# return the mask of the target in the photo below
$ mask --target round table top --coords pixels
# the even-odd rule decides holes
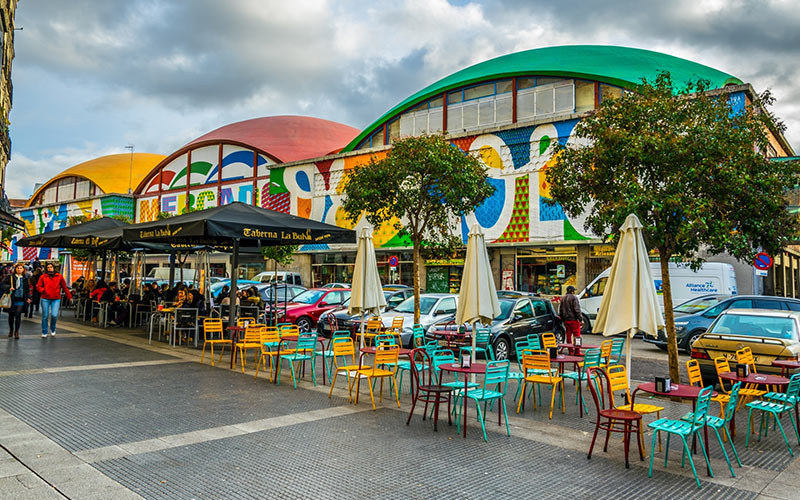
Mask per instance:
[[[576,346],[572,343],[561,343],[557,345],[560,348],[574,349]],[[579,346],[581,350],[588,349],[598,349],[601,347],[596,345],[592,345],[582,344],[583,345]]]
[[[702,389],[701,387],[683,384],[671,384],[671,390],[668,392],[664,392],[656,391],[655,386],[655,382],[646,382],[638,385],[636,389],[653,394],[665,396],[671,396],[685,398],[696,399]]]
[[[463,367],[457,363],[445,363],[447,364],[438,365],[440,369],[453,372],[464,373],[473,373],[477,374],[481,373],[485,373],[487,365],[482,363],[473,363],[468,367]]]
[[[555,358],[550,358],[550,362],[565,363],[579,363],[584,361],[584,357],[575,355],[567,354],[560,354]]]
[[[789,385],[789,379],[778,375],[751,373],[746,377],[739,377],[736,372],[724,372],[719,374],[720,378],[732,381],[739,381],[746,384],[773,385]]]
[[[773,366],[792,369],[796,369],[800,368],[800,361],[792,359],[787,359],[785,360],[774,360],[772,363]]]
[[[373,346],[367,346],[360,349],[361,352],[367,354],[374,354],[377,352],[377,348]],[[400,356],[407,356],[412,353],[413,349],[403,348],[401,347],[397,349]]]

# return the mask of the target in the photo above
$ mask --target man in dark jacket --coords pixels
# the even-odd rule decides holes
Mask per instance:
[[[578,297],[574,294],[576,287],[569,285],[566,290],[567,293],[562,297],[559,307],[559,315],[564,323],[566,334],[566,343],[573,343],[573,336],[577,337],[581,337],[581,323],[582,315]]]

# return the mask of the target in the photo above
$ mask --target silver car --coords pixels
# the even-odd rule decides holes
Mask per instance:
[[[432,326],[454,322],[457,307],[458,295],[439,293],[420,294],[420,322],[426,333]],[[386,313],[382,317],[384,327],[391,327],[394,317],[403,317],[404,321],[401,335],[401,339],[404,346],[411,347],[412,329],[414,322],[414,297],[412,296],[402,302],[394,309]]]

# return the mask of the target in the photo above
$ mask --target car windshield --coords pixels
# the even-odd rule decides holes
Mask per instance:
[[[307,304],[313,304],[317,302],[326,292],[325,290],[306,290],[298,295],[292,299],[292,302]]]
[[[495,320],[502,320],[507,319],[510,315],[513,309],[516,302],[513,300],[502,299],[499,300],[500,308],[500,314],[494,317]]]
[[[429,314],[432,309],[439,299],[436,297],[424,297],[420,297],[420,314]],[[414,297],[409,297],[397,306],[394,311],[402,313],[414,313]]]
[[[794,318],[756,315],[732,314],[725,314],[719,317],[709,333],[744,335],[745,336],[765,337],[779,339],[792,339],[797,337],[797,331]]]
[[[711,296],[709,297],[701,297],[689,300],[681,304],[674,308],[674,311],[679,313],[692,314],[704,311],[709,308],[717,304],[727,297],[721,296]]]

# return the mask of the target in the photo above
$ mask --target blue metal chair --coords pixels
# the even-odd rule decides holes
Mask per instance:
[[[508,374],[510,366],[510,361],[506,360],[499,361],[491,361],[487,363],[483,386],[470,389],[466,392],[466,397],[475,401],[479,420],[481,425],[484,441],[488,441],[485,426],[485,421],[486,407],[489,401],[494,401],[499,400],[503,411],[503,416],[505,420],[507,435],[510,436],[510,430],[507,417],[507,410],[504,398],[506,392],[508,380]],[[455,403],[456,417],[457,425],[460,431],[461,418],[459,418],[460,404]],[[501,425],[499,409],[498,411],[498,425]],[[480,402],[484,402],[484,410],[481,409]]]
[[[479,353],[483,353],[485,360],[495,360],[494,353],[490,345],[491,335],[491,328],[479,327],[474,330],[475,340],[475,358],[476,360]],[[463,358],[464,353],[468,354],[472,353],[472,346],[464,346],[460,348],[460,354]]]
[[[714,475],[711,470],[710,463],[702,437],[702,433],[698,432],[706,425],[706,419],[711,397],[713,391],[713,387],[706,387],[700,390],[693,415],[691,421],[673,420],[664,418],[656,420],[647,426],[653,430],[653,437],[648,477],[652,477],[653,461],[658,431],[667,433],[664,467],[667,468],[670,437],[674,434],[681,438],[683,446],[681,468],[685,466],[685,459],[688,454],[690,463],[698,488],[702,488],[687,440],[694,435],[698,439],[711,477]]]
[[[768,401],[762,400],[753,401],[746,404],[749,409],[746,447],[749,447],[749,441],[753,410],[757,410],[761,411],[761,418],[759,428],[759,442],[761,439],[762,431],[766,438],[768,427],[767,423],[765,420],[765,415],[770,414],[773,416],[791,456],[795,456],[793,452],[787,438],[780,419],[785,414],[789,413],[789,420],[791,423],[799,444],[800,444],[800,434],[794,419],[792,417],[791,412],[797,403],[800,392],[800,373],[792,376],[786,392],[784,396],[776,396],[780,393],[769,393],[772,400]]]
[[[297,343],[295,352],[281,356],[281,363],[278,367],[278,383],[280,383],[280,371],[284,361],[289,361],[293,382],[294,388],[297,389],[297,384],[295,368],[295,363],[299,363],[305,361],[309,361],[311,366],[311,374],[314,385],[316,386],[315,364],[317,339],[317,333],[300,333]]]
[[[736,477],[722,439],[718,430],[722,429],[723,434],[727,433],[726,426],[731,420],[735,412],[741,386],[741,382],[736,382],[733,386],[730,393],[730,398],[726,406],[723,418],[711,415],[706,415],[705,420],[706,425],[714,430],[726,461],[733,477]],[[695,412],[689,412],[680,419],[687,422],[693,422],[695,418]],[[730,439],[730,444],[739,467],[741,468],[742,464],[738,456],[738,454],[732,439]]]

